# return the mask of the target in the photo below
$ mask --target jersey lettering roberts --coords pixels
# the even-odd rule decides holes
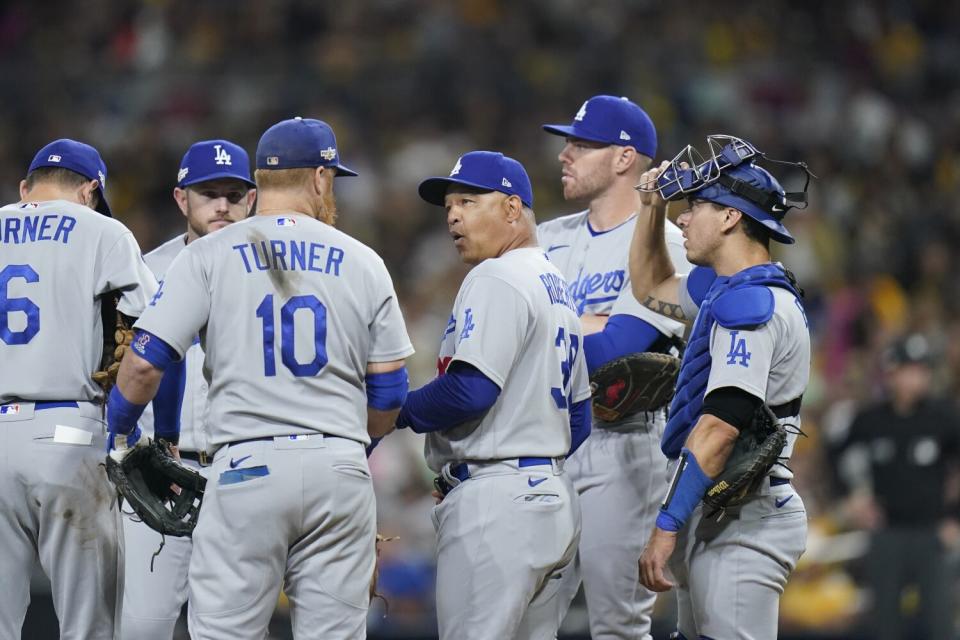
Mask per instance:
[[[579,319],[568,294],[567,283],[538,247],[511,250],[499,258],[489,259],[474,267],[466,277],[456,298],[452,314],[444,333],[439,354],[438,375],[443,375],[451,362],[460,361],[472,365],[500,387],[501,393],[490,411],[477,423],[470,423],[426,435],[425,451],[428,465],[436,472],[447,462],[501,460],[523,457],[560,457],[566,455],[571,443],[568,406],[590,397]]]

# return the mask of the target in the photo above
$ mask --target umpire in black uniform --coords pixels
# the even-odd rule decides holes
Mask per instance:
[[[952,607],[954,570],[948,558],[948,546],[956,544],[959,533],[957,497],[948,490],[950,474],[955,474],[960,444],[960,419],[953,403],[933,397],[930,390],[933,379],[933,353],[926,337],[914,333],[896,342],[885,356],[887,389],[884,399],[861,410],[853,420],[843,450],[849,454],[859,450],[868,472],[862,487],[850,487],[859,523],[873,531],[865,574],[873,595],[870,637],[883,640],[907,638],[946,639],[955,638]],[[902,588],[915,584],[920,594],[919,612],[910,620],[905,619],[901,605]]]

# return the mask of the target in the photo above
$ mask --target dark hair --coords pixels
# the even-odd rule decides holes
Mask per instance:
[[[750,239],[760,244],[769,251],[770,243],[770,234],[766,227],[750,216],[742,212],[741,221],[743,226],[744,234]]]
[[[41,182],[48,183],[54,183],[64,187],[71,188],[79,187],[91,180],[76,172],[66,168],[60,167],[40,167],[30,172],[26,177],[26,185],[28,189],[33,188],[36,184]]]
[[[92,180],[72,170],[61,167],[39,167],[28,174],[25,179],[27,190],[31,189],[39,183],[52,183],[64,188],[79,188]],[[91,201],[88,206],[92,209],[96,209],[99,203],[99,192],[94,190],[91,194]]]

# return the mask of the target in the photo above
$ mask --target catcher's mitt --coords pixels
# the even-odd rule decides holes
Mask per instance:
[[[768,406],[764,404],[757,411],[751,424],[740,431],[732,452],[727,461],[724,469],[704,495],[703,500],[707,505],[716,509],[721,509],[742,504],[750,493],[758,486],[778,459],[787,440],[787,433]]]
[[[132,341],[134,333],[131,322],[121,313],[117,309],[118,296],[112,292],[101,297],[101,310],[104,341],[100,369],[92,374],[93,380],[108,394],[116,382],[119,367],[125,353]]]
[[[106,458],[106,473],[118,492],[120,501],[126,499],[135,513],[151,528],[163,534],[179,537],[190,536],[196,524],[207,480],[195,471],[182,465],[173,457],[168,444],[162,439],[132,448],[119,463],[109,453]]]
[[[591,377],[592,406],[594,415],[606,422],[615,422],[637,412],[658,410],[667,405],[672,397],[680,366],[680,359],[668,354],[651,352],[641,352],[627,355],[613,360],[599,367]]]

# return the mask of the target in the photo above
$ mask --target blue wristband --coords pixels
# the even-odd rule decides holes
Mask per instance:
[[[702,471],[694,454],[689,449],[683,448],[681,453],[671,486],[663,503],[656,522],[657,527],[665,531],[675,532],[682,529],[706,491],[714,482]]]
[[[118,386],[114,386],[109,396],[107,404],[107,417],[108,429],[111,434],[130,434],[136,426],[137,421],[144,411],[146,404],[137,405],[132,403],[123,396]]]
[[[382,411],[387,411],[400,408],[406,399],[409,387],[408,373],[405,366],[393,371],[381,373],[368,373],[365,378],[368,407]]]

